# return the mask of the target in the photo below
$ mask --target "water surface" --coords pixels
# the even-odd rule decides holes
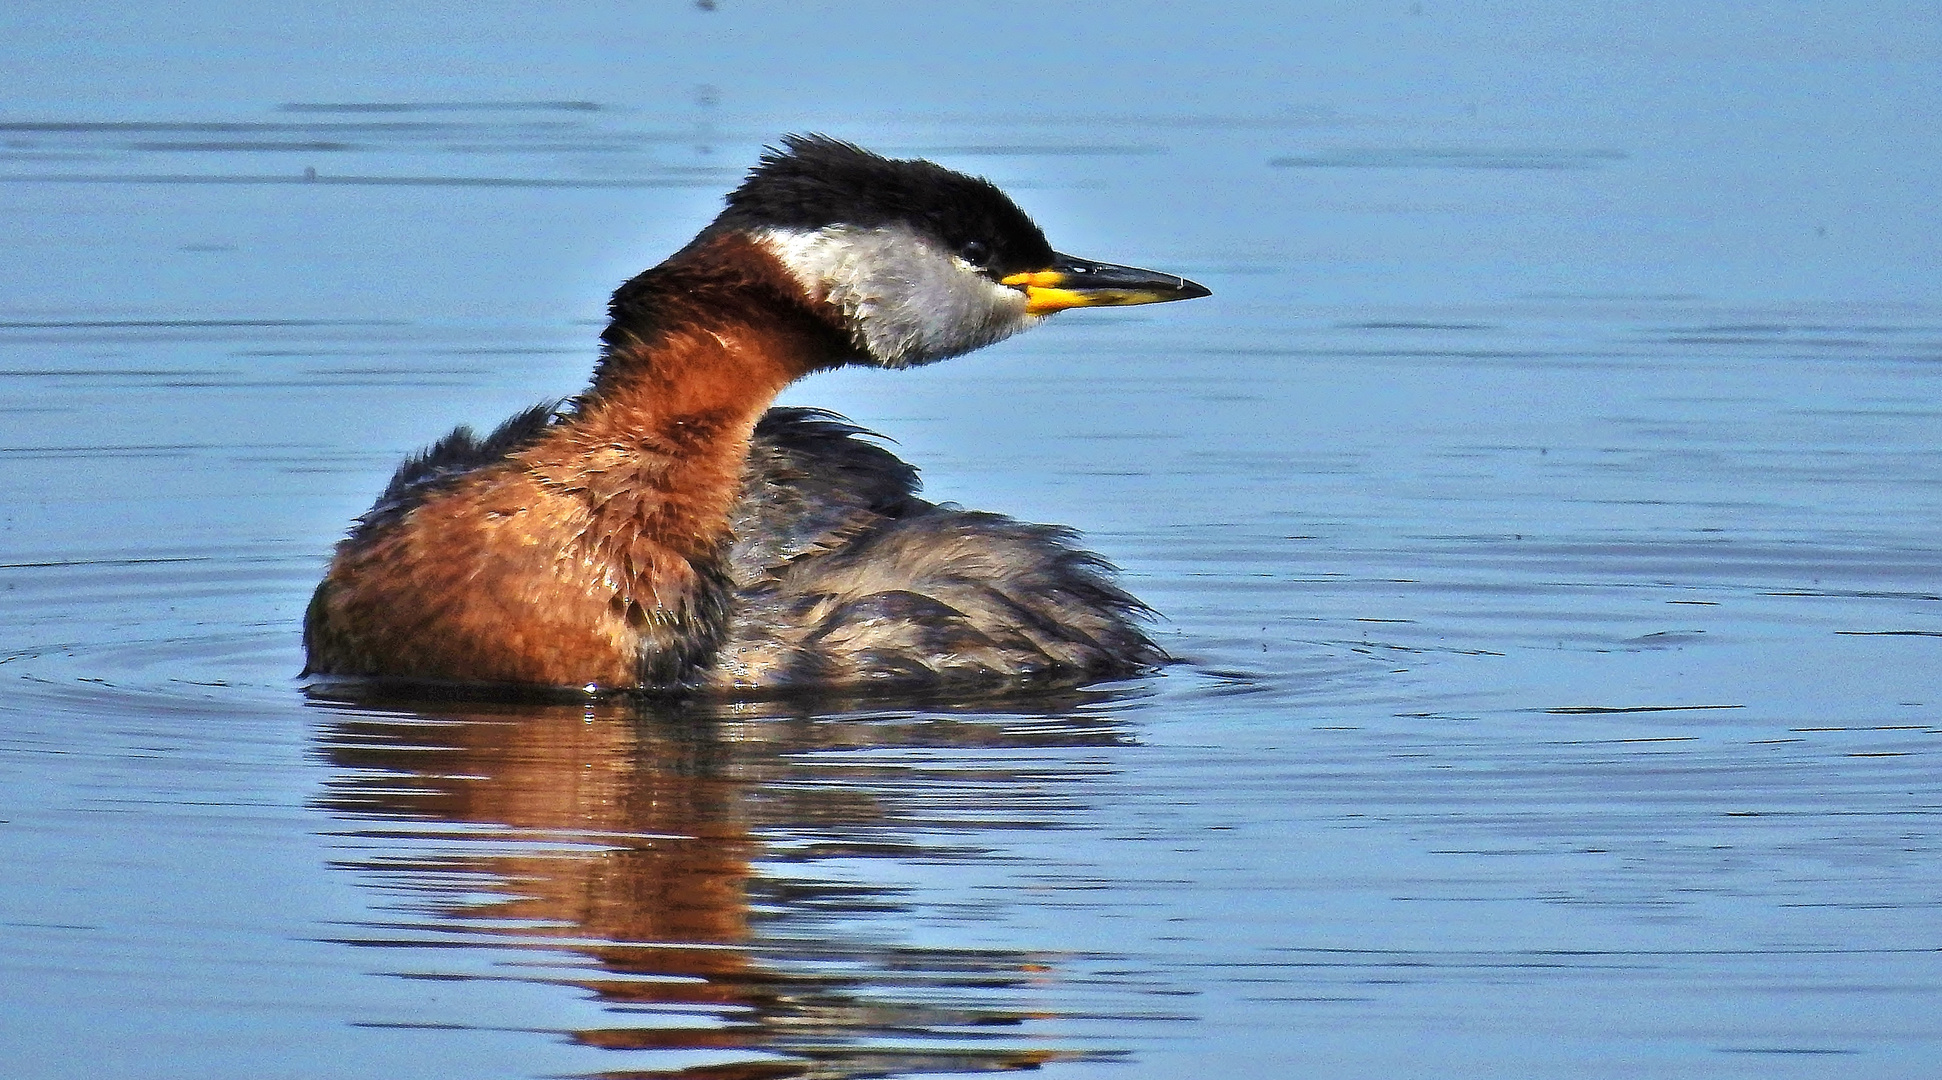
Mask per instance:
[[[1035,1067],[1055,1076],[1928,1077],[1942,1068],[1942,836],[1942,463],[1942,295],[1936,290],[1939,22],[1927,7],[1580,10],[1318,5],[1303,16],[1134,4],[1104,23],[849,4],[841,10],[720,3],[453,16],[429,5],[252,16],[192,4],[135,13],[81,4],[23,5],[0,19],[0,543],[0,1052],[8,1076],[911,1076]],[[834,408],[895,439],[936,498],[1079,527],[1155,608],[1177,664],[1157,676],[1050,698],[705,707],[352,704],[302,692],[297,622],[330,548],[407,451],[584,384],[607,290],[693,235],[767,139],[809,128],[990,175],[1067,251],[1183,272],[1216,291],[1193,305],[1065,315],[1027,336],[922,372],[819,375],[785,400]]]

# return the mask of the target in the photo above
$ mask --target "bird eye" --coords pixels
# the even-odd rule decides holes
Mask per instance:
[[[978,240],[969,240],[960,245],[958,249],[958,255],[967,262],[978,267],[985,267],[990,257],[990,250],[988,245]]]

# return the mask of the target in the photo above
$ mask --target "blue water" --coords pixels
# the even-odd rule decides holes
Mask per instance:
[[[1941,19],[1931,5],[1347,5],[963,10],[716,2],[548,10],[415,3],[243,12],[212,4],[13,3],[0,16],[0,1072],[10,1077],[894,1076],[1037,1067],[1050,1076],[1929,1077],[1942,1072],[1942,458]],[[410,449],[584,385],[607,291],[697,231],[767,140],[812,129],[991,176],[1068,252],[1185,273],[1216,293],[1188,305],[1064,314],[1031,334],[927,370],[819,375],[787,393],[892,436],[937,498],[1078,527],[1166,617],[1158,635],[1183,661],[1150,679],[1000,706],[367,708],[311,699],[298,684],[298,618],[331,546]]]

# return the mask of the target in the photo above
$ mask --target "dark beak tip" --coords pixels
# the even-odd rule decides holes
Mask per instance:
[[[1212,295],[1210,289],[1181,275],[1126,265],[1100,262],[1056,252],[1054,264],[1046,269],[1063,277],[1060,287],[1097,297],[1091,304],[1083,306],[1151,303],[1195,299]]]

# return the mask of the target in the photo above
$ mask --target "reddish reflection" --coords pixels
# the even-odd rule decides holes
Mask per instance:
[[[928,811],[961,815],[969,798],[1004,808],[1007,786],[1039,789],[1023,763],[1015,775],[982,762],[976,773],[873,769],[859,782],[821,751],[868,747],[1001,747],[1108,743],[1124,738],[1095,713],[825,719],[647,711],[604,705],[507,707],[385,714],[347,710],[323,733],[323,750],[337,769],[323,803],[378,843],[383,855],[351,862],[372,882],[411,897],[409,929],[437,935],[489,935],[487,948],[525,947],[572,960],[547,967],[547,979],[585,988],[610,1007],[613,1025],[570,1033],[585,1045],[649,1053],[601,1076],[828,1077],[1028,1068],[1055,1058],[1103,1055],[1098,1050],[1046,1044],[1041,985],[1056,974],[1056,961],[1027,952],[998,949],[922,949],[883,944],[885,919],[896,919],[899,896],[889,889],[816,879],[818,858],[940,858],[911,838]],[[1051,824],[1039,793],[1007,818],[1011,827]]]

